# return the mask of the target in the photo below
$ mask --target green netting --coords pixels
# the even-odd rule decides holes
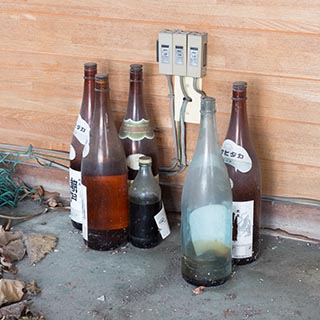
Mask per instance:
[[[0,207],[4,206],[8,206],[12,208],[16,207],[19,201],[20,201],[32,194],[39,194],[36,190],[24,185],[19,185],[12,179],[12,174],[15,170],[16,166],[23,161],[20,160],[21,155],[25,156],[25,152],[15,154],[7,152],[0,152]]]

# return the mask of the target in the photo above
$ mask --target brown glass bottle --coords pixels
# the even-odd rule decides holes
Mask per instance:
[[[261,197],[261,181],[260,166],[250,134],[248,122],[246,102],[247,98],[246,94],[247,82],[233,82],[232,107],[231,118],[225,141],[222,146],[222,155],[227,166],[229,176],[232,181],[233,209],[233,242],[232,255],[234,263],[239,264],[246,264],[255,261],[259,252],[259,235],[260,219]]]
[[[86,244],[89,248],[100,250],[108,250],[116,248],[127,242],[128,214],[128,199],[127,176],[127,170],[125,154],[116,129],[109,105],[109,87],[108,76],[105,74],[97,74],[95,78],[95,105],[93,119],[91,125],[89,139],[88,143],[84,146],[82,165],[82,179],[84,199],[83,237]]]
[[[128,178],[131,183],[136,176],[139,170],[139,158],[144,155],[152,157],[152,170],[153,174],[157,179],[159,174],[158,153],[158,149],[154,132],[152,127],[146,110],[144,106],[143,89],[143,66],[140,64],[132,64],[130,67],[130,85],[127,109],[125,117],[123,121],[119,132],[119,136],[123,144],[127,159],[128,173]]]
[[[84,63],[84,82],[82,102],[79,115],[74,129],[70,147],[70,160],[69,175],[70,197],[70,216],[73,226],[80,230],[82,229],[82,207],[81,184],[81,165],[83,148],[89,134],[89,130],[92,118],[94,106],[94,78],[97,72],[97,64],[92,62]]]

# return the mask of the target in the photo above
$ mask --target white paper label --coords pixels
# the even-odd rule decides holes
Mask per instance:
[[[224,160],[225,163],[230,165],[234,167],[237,171],[238,170],[243,173],[246,173],[250,171],[252,167],[252,161],[249,155],[245,149],[241,146],[238,145],[234,142],[232,140],[226,139],[223,143],[221,150],[222,156]]]
[[[254,206],[254,202],[252,199],[251,201],[237,202],[233,201],[233,239],[232,258],[248,258],[252,257],[253,233]]]
[[[82,185],[82,204],[83,208],[82,213],[83,214],[82,219],[82,231],[83,237],[87,242],[88,240],[88,227],[87,210],[87,189],[85,185]]]
[[[231,249],[231,243],[225,243],[225,239],[231,238],[231,215],[229,210],[223,205],[215,205],[211,204],[206,206],[201,207],[195,210],[190,213],[189,222],[189,226],[191,235],[191,239],[193,244],[196,255],[199,256],[212,249],[213,245],[217,251],[221,251],[225,246],[218,248],[219,244],[228,245]]]
[[[70,168],[69,171],[69,175],[70,197],[70,218],[74,221],[81,224],[82,222],[82,195],[81,172]]]
[[[70,160],[74,160],[76,156],[76,153],[74,148],[71,144],[70,146],[69,159]]]
[[[170,233],[170,227],[167,218],[165,210],[163,203],[162,204],[162,208],[159,213],[157,213],[154,217],[155,220],[162,238],[163,239],[165,239]]]
[[[90,129],[88,123],[84,120],[82,119],[81,115],[79,115],[74,129],[73,134],[78,140],[82,145],[84,145],[86,144],[88,140],[89,134]]]

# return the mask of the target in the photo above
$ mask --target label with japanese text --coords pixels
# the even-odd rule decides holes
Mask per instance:
[[[225,163],[230,165],[234,167],[237,171],[238,170],[243,173],[246,173],[250,171],[252,167],[252,161],[248,153],[242,146],[238,145],[230,139],[226,139],[223,143],[221,150],[222,156],[224,160]]]
[[[254,200],[244,201],[242,202],[234,201],[232,206],[233,218],[232,257],[236,259],[248,258],[252,257],[253,251],[253,234],[254,212]]]
[[[89,135],[90,128],[89,127],[88,123],[79,115],[74,129],[73,134],[78,140],[82,145],[85,145],[87,142]]]
[[[157,213],[154,217],[155,220],[159,230],[162,239],[165,239],[171,232],[169,224],[167,218],[165,210],[163,203],[162,204],[162,208],[159,213]]]
[[[81,224],[82,222],[82,192],[81,187],[82,189],[81,178],[81,172],[70,168],[69,170],[69,174],[70,196],[70,218],[74,221]]]

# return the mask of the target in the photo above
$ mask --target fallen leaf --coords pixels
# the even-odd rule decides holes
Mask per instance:
[[[32,265],[33,264],[38,262],[41,260],[56,247],[57,239],[53,234],[38,234],[35,233],[31,234],[25,235],[24,239],[27,251],[27,254]]]
[[[20,232],[5,231],[3,227],[1,227],[0,230],[0,245],[1,247],[5,246],[10,242],[18,239],[22,239],[24,233]]]
[[[26,310],[28,306],[28,302],[25,300],[20,302],[19,302],[8,305],[0,308],[0,317],[2,317],[1,320],[4,316],[5,318],[3,319],[7,319],[6,317],[10,317],[10,319],[13,318],[20,319],[21,316],[26,313]]]
[[[36,295],[40,293],[41,291],[41,290],[38,286],[36,281],[34,279],[32,282],[26,285],[26,288],[29,294],[30,292],[31,294]]]
[[[204,286],[200,286],[196,288],[192,291],[194,295],[198,295],[203,293],[203,292],[206,287]]]
[[[2,271],[7,273],[16,274],[18,272],[18,268],[12,263],[11,262],[6,260],[6,258],[0,255],[0,261],[1,269]]]
[[[7,303],[12,303],[17,302],[21,300],[24,294],[24,290],[25,286],[24,282],[18,280],[4,279],[0,279],[0,306]]]
[[[26,250],[23,242],[22,239],[18,239],[8,243],[8,244],[0,249],[0,250],[5,258],[12,262],[16,261],[20,261],[24,257]]]

